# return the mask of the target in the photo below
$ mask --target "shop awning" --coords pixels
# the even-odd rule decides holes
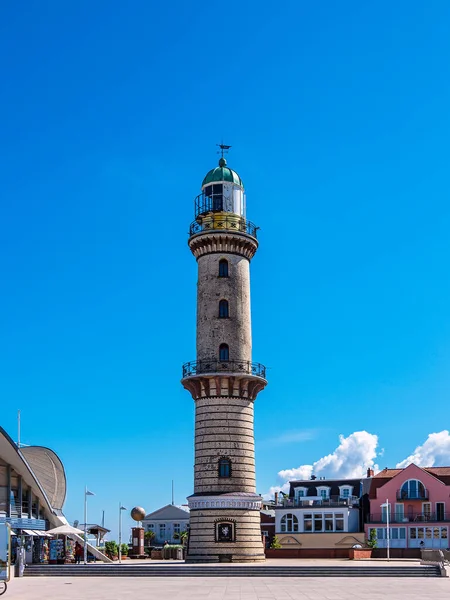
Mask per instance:
[[[36,536],[34,535],[36,535],[34,531],[26,529],[23,529],[22,531],[22,535]]]
[[[42,531],[34,530],[34,534],[39,537],[52,537],[52,536],[48,534],[44,531]]]

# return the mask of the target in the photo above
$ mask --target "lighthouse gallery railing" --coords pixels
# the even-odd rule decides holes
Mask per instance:
[[[222,372],[227,373],[243,373],[264,378],[266,378],[266,367],[262,364],[249,361],[227,360],[229,361],[209,360],[202,360],[198,361],[192,361],[184,364],[182,368],[183,374],[183,378],[196,375],[212,373],[218,373]]]

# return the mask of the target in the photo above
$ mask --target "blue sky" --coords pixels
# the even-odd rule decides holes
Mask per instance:
[[[135,0],[127,3],[78,0],[75,4],[50,1],[3,5],[0,22],[2,132],[0,142],[2,293],[0,297],[0,377],[1,425],[14,435],[17,409],[22,409],[22,442],[51,446],[64,460],[69,480],[68,519],[82,518],[84,484],[97,493],[90,501],[90,520],[98,521],[105,509],[107,526],[117,531],[118,501],[152,510],[171,501],[171,480],[175,478],[175,501],[182,504],[193,489],[193,401],[179,383],[182,363],[195,358],[195,306],[196,264],[187,247],[187,232],[202,177],[217,161],[215,144],[223,140],[233,146],[228,159],[246,182],[248,217],[261,227],[260,248],[252,264],[253,358],[267,365],[269,385],[256,401],[257,479],[261,494],[278,482],[277,472],[312,464],[332,452],[356,431],[373,435],[355,439],[362,457],[383,467],[404,460],[433,433],[447,428],[450,375],[449,193],[448,158],[450,87],[450,5],[446,1],[347,2],[172,2],[166,5]],[[450,448],[444,434],[436,460],[450,464]]]

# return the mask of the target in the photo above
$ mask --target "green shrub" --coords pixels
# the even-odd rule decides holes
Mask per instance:
[[[270,546],[271,549],[281,549],[282,547],[282,546],[277,536],[274,536],[274,537]]]
[[[368,547],[373,549],[377,548],[378,545],[377,540],[376,530],[371,528],[369,537],[366,541],[366,543]]]
[[[116,542],[114,541],[106,541],[105,544],[105,552],[108,557],[112,559],[114,557],[118,555],[118,546]]]

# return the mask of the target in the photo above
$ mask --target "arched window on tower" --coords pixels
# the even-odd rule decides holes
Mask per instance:
[[[219,277],[227,277],[229,276],[228,269],[228,261],[225,259],[221,259],[219,262]]]
[[[229,346],[226,344],[221,344],[219,348],[219,360],[222,361],[228,361],[229,359]]]
[[[222,457],[219,461],[219,471],[218,473],[220,478],[230,478],[231,476],[231,461],[230,459],[226,457]]]
[[[228,318],[229,316],[229,304],[227,300],[222,299],[219,303],[219,318]]]

